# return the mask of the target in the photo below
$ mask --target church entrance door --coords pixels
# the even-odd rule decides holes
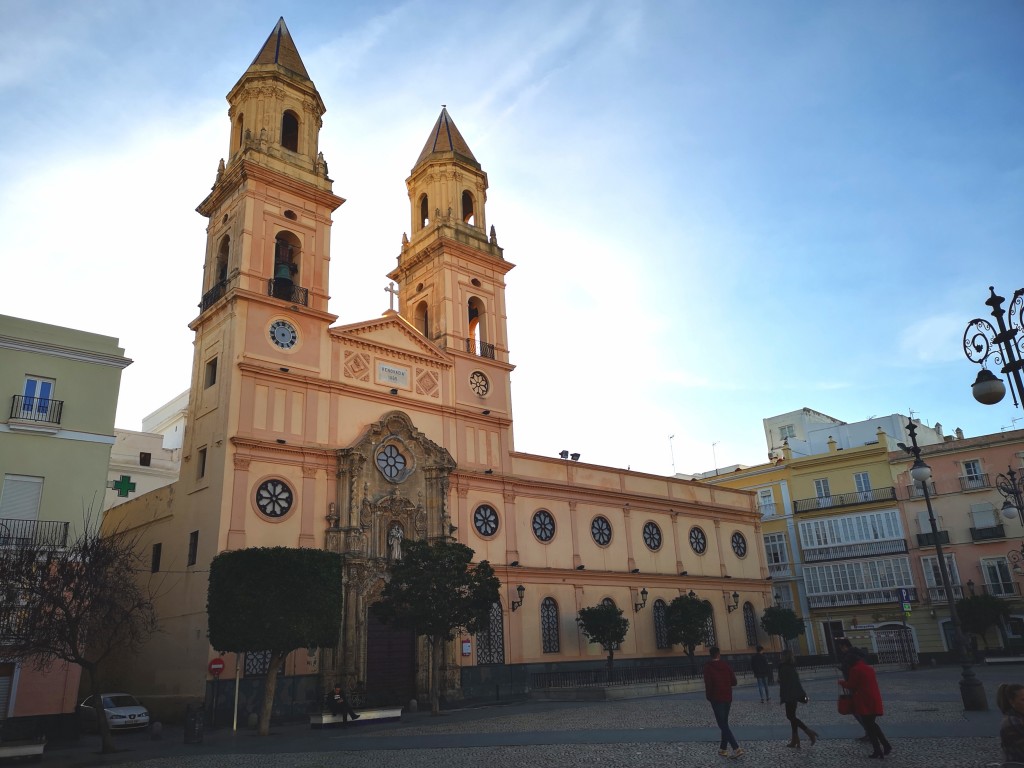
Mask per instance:
[[[367,643],[366,704],[405,706],[416,694],[416,638],[412,631],[381,623],[370,611],[367,621]]]

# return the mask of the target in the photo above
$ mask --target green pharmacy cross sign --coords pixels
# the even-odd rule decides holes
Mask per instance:
[[[119,479],[114,481],[111,481],[109,487],[117,492],[118,497],[127,497],[128,495],[136,490],[136,485],[133,481],[132,483],[129,475],[121,475]]]

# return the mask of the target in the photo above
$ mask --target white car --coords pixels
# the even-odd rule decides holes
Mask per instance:
[[[148,710],[132,695],[125,693],[103,693],[102,699],[108,722],[111,730],[141,729],[147,727],[150,722],[150,716]],[[94,697],[90,696],[79,705],[79,713],[86,725],[96,728],[96,716],[94,704]]]

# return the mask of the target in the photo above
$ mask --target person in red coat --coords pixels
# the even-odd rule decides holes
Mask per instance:
[[[859,716],[875,751],[868,757],[881,759],[893,750],[877,722],[877,718],[884,713],[882,700],[874,669],[861,658],[857,658],[848,671],[846,679],[838,681],[839,685],[849,690],[852,695],[853,713]]]
[[[720,656],[720,648],[713,646],[708,649],[711,660],[704,665],[703,672],[706,698],[711,704],[721,734],[719,755],[728,756],[727,744],[733,748],[732,757],[739,757],[744,753],[731,731],[728,721],[732,700],[732,688],[738,683],[734,671]]]

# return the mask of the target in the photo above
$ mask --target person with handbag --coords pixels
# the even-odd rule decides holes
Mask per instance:
[[[840,659],[839,670],[845,680],[848,676],[849,670],[857,660],[866,658],[865,653],[859,649],[855,648],[849,639],[844,637],[836,637],[834,641],[834,647]],[[852,714],[864,730],[864,734],[857,741],[870,742],[865,724],[861,716],[853,712],[852,705],[849,700],[849,694],[845,694],[845,699],[841,696],[839,702],[839,714]],[[848,707],[848,712],[843,710]]]
[[[790,722],[792,735],[788,747],[799,749],[801,745],[798,730],[802,730],[806,733],[811,745],[815,744],[817,737],[817,733],[808,727],[796,715],[798,704],[806,704],[809,700],[800,680],[793,654],[791,650],[785,650],[782,654],[778,670],[780,704],[785,706],[786,717]]]
[[[877,722],[877,718],[884,714],[882,700],[874,669],[862,658],[857,658],[848,671],[846,679],[839,680],[838,684],[851,692],[853,713],[859,716],[874,750],[868,757],[881,759],[892,751],[892,747]]]

